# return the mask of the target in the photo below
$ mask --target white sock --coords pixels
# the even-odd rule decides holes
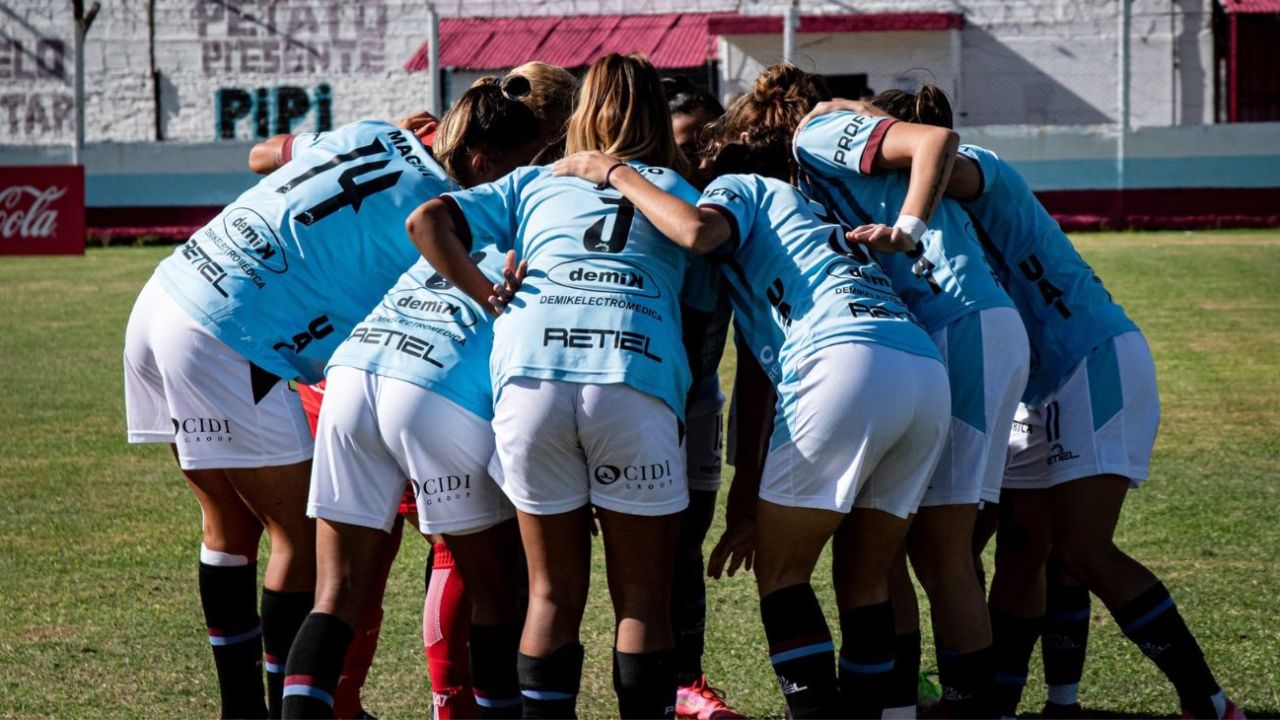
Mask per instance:
[[[1063,685],[1050,685],[1048,688],[1048,702],[1057,705],[1070,705],[1078,703],[1078,683]]]
[[[1216,717],[1220,719],[1224,717],[1227,709],[1227,699],[1223,691],[1220,691],[1210,698],[1215,711]]]
[[[882,720],[915,720],[918,708],[914,705],[900,707],[884,708],[882,711]]]
[[[242,555],[226,553],[209,549],[202,542],[200,553],[200,562],[206,565],[221,567],[239,567],[248,565],[249,561],[247,557]]]

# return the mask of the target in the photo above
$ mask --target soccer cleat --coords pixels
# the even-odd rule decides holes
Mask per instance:
[[[1227,700],[1226,706],[1221,720],[1247,720],[1247,716],[1233,701]],[[1195,717],[1189,713],[1184,711],[1181,716],[1185,720],[1191,720]]]
[[[1086,717],[1081,705],[1078,703],[1062,704],[1047,702],[1040,713],[1040,717],[1044,720],[1080,720]]]
[[[676,710],[676,717],[691,720],[738,720],[746,717],[729,708],[724,701],[724,693],[708,684],[706,676],[702,676],[692,684],[677,687]]]

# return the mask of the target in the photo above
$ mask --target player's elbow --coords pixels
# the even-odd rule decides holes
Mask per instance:
[[[249,153],[248,164],[251,171],[257,174],[269,174],[278,168],[278,162],[275,148],[270,143],[264,142],[254,146]]]
[[[444,237],[442,222],[447,222],[447,211],[443,202],[438,199],[433,199],[424,203],[414,210],[408,217],[405,224],[406,232],[410,239],[422,254],[429,260],[437,256]]]

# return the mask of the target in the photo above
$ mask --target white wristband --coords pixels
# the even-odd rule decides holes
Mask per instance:
[[[915,216],[904,214],[900,214],[892,227],[901,230],[909,235],[917,242],[921,242],[928,229],[927,224],[921,219]]]

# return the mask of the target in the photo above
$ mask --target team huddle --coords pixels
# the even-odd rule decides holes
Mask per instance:
[[[1239,718],[1161,581],[1112,542],[1126,491],[1146,481],[1161,411],[1148,344],[1011,165],[985,148],[959,144],[947,98],[933,86],[856,101],[832,99],[822,78],[781,63],[726,108],[688,82],[662,80],[644,56],[610,54],[593,64],[580,83],[564,70],[536,62],[473,85],[439,121],[422,112],[395,123],[362,120],[329,132],[276,137],[253,148],[249,166],[265,176],[161,263],[138,297],[126,331],[124,362],[129,442],[170,444],[204,514],[198,581],[225,717],[366,717],[359,695],[377,644],[384,590],[407,516],[431,543],[422,623],[436,718],[574,717],[580,682],[593,533],[602,536],[615,623],[613,679],[619,717],[739,718],[703,673],[707,576],[753,572],[770,661],[791,717],[915,718],[921,673],[921,630],[909,565],[930,603],[941,695],[926,717],[1015,717],[1036,641],[1041,641],[1049,692],[1043,717],[1083,717],[1078,698],[1093,594],[1174,686],[1186,718]],[[840,640],[839,649],[810,579],[829,542]],[[734,466],[723,535],[704,559],[725,453]],[[727,428],[718,372],[731,326],[739,360]],[[264,529],[272,546],[257,606],[257,550]],[[994,536],[996,564],[988,587],[978,555]]]

